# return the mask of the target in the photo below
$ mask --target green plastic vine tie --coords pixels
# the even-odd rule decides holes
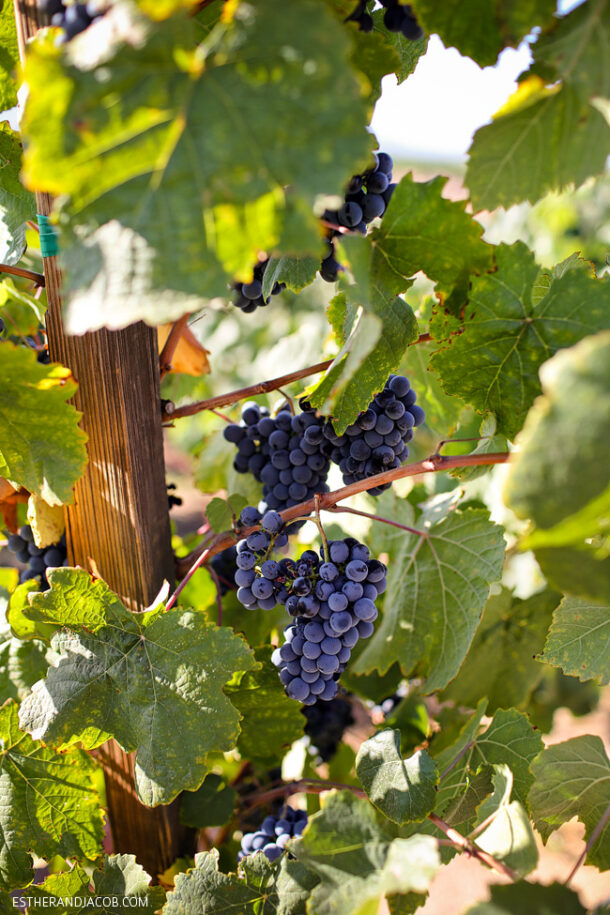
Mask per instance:
[[[37,214],[37,218],[39,231],[41,254],[43,258],[56,256],[59,251],[57,235],[47,216],[41,214]]]

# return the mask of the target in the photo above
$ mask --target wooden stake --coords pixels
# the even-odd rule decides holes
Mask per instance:
[[[152,602],[166,578],[173,587],[174,571],[164,465],[156,330],[139,323],[118,331],[102,330],[78,336],[65,335],[61,313],[61,276],[56,257],[44,258],[44,271],[49,308],[46,319],[50,357],[68,367],[79,384],[73,403],[83,414],[81,425],[88,436],[88,467],[74,489],[74,504],[66,507],[66,531],[69,562],[87,568],[91,557],[104,580],[132,610],[142,610]],[[105,772],[109,816],[115,852],[133,854],[154,880],[181,854],[193,852],[186,844],[194,835],[179,826],[177,802],[166,807],[146,808],[135,797],[132,755],[125,754],[113,740],[96,752]],[[16,21],[22,60],[27,41],[43,23],[34,0],[15,0]],[[36,193],[38,213],[49,216],[53,204],[48,194]]]

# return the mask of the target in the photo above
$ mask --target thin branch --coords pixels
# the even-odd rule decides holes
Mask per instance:
[[[25,278],[30,280],[40,287],[45,286],[45,279],[44,275],[29,270],[25,268],[0,264],[0,273],[5,273]]]
[[[381,516],[375,515],[368,512],[347,507],[333,507],[325,510],[334,513],[348,513],[368,518],[372,520],[387,524],[421,537],[427,537],[427,532],[419,530]]]
[[[174,419],[192,415],[207,410],[211,410],[230,405],[253,396],[265,394],[298,380],[324,371],[332,364],[333,360],[327,361],[266,381],[237,390],[224,395],[220,395],[201,401],[194,402],[175,409],[168,418]]]
[[[584,850],[573,867],[565,882],[566,887],[570,883],[604,828],[610,819],[610,804],[609,804],[592,832]]]
[[[211,410],[221,407],[225,407],[257,395],[266,394],[306,377],[323,372],[332,365],[334,358],[290,373],[285,375],[205,400],[195,402],[176,408],[164,418],[173,420],[207,410]],[[430,334],[422,334],[412,345],[431,340]]]
[[[159,359],[160,375],[161,379],[172,369],[172,360],[183,333],[187,326],[190,313],[187,313],[174,322],[160,354]],[[170,415],[174,416],[175,412]]]
[[[509,458],[509,452],[494,453],[446,457],[436,454],[420,462],[392,469],[341,488],[333,492],[321,494],[317,503],[320,510],[327,510],[353,495],[370,490],[385,483],[425,473],[450,470],[457,467],[494,465],[507,462]],[[240,537],[246,536],[251,532],[259,529],[259,524],[241,532],[238,538],[231,530],[217,535],[210,545],[204,548],[200,545],[185,557],[176,560],[176,574],[178,578],[186,577],[174,594],[168,607],[174,604],[176,597],[186,582],[203,563],[228,547],[234,545]],[[316,510],[316,499],[313,498],[289,508],[280,513],[283,521],[287,523],[303,516],[310,516]]]
[[[166,605],[166,610],[169,610],[175,603],[178,597],[182,591],[199,567],[205,563],[210,558],[212,558],[212,546],[203,550],[190,567],[177,587],[173,594],[168,601]],[[181,560],[178,560],[176,564],[177,570],[180,566]],[[190,558],[186,556],[182,561],[186,561]],[[216,552],[221,552],[221,549]]]
[[[474,745],[474,741],[471,741],[466,744],[442,773],[439,777],[439,781],[442,781],[446,776],[457,764],[463,757]]]
[[[512,869],[500,862],[449,826],[434,813],[430,813],[427,818],[450,839],[453,845],[464,852],[469,856],[474,857],[487,865],[498,873],[514,882],[519,879],[519,875]]]

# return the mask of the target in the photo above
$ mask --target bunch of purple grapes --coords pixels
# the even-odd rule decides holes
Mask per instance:
[[[373,625],[378,613],[374,600],[385,590],[387,569],[383,563],[370,557],[369,548],[352,537],[328,543],[328,562],[321,548],[321,561],[313,551],[306,551],[297,562],[288,567],[292,580],[283,586],[288,595],[285,601],[286,608],[295,621],[284,629],[285,643],[273,652],[272,661],[279,669],[279,675],[288,696],[311,707],[317,700],[330,701],[338,692],[337,681],[350,658],[352,649],[360,638],[368,638],[374,631]]]
[[[420,39],[424,36],[424,32],[419,24],[412,8],[409,4],[403,4],[397,0],[379,0],[385,9],[383,20],[385,27],[390,31],[396,33],[400,33],[409,40],[416,41]]]
[[[47,590],[49,586],[46,575],[46,569],[60,567],[67,564],[67,553],[65,535],[64,533],[58,542],[45,547],[36,546],[33,533],[30,525],[24,525],[19,530],[19,534],[10,534],[8,538],[8,547],[20,562],[26,564],[26,568],[20,572],[19,579],[20,583],[35,578],[39,579],[41,590]]]
[[[259,307],[263,307],[269,305],[270,299],[263,296],[263,281],[265,271],[269,262],[269,257],[265,260],[258,262],[253,271],[253,279],[248,283],[238,283],[234,284],[234,288],[237,293],[237,296],[233,304],[245,313],[251,313]],[[270,296],[279,294],[286,288],[286,284],[282,282],[275,282],[271,290]]]
[[[416,18],[411,5],[404,5],[397,0],[379,0],[385,9],[383,20],[385,26],[390,32],[400,33],[409,40],[414,41],[421,39],[424,33]],[[344,21],[356,21],[361,31],[368,32],[372,31],[374,27],[374,21],[367,8],[368,0],[359,0],[355,9]]]
[[[103,16],[110,4],[105,0],[88,0],[88,2],[76,2],[69,4],[64,3],[63,0],[39,0],[39,10],[49,18],[52,25],[63,29],[63,34],[59,44],[70,40],[85,30],[94,22]]]
[[[285,586],[285,567],[289,560],[276,561],[270,558],[273,549],[285,547],[289,538],[283,527],[283,522],[280,514],[270,509],[262,516],[256,508],[248,506],[241,512],[240,523],[245,527],[251,527],[260,522],[261,530],[254,531],[237,543],[235,582],[238,588],[237,597],[241,604],[248,609],[272,610],[278,603],[284,603],[288,596],[288,591]]]
[[[224,437],[238,447],[233,466],[238,473],[251,472],[258,481],[263,483],[263,497],[260,507],[262,512],[269,509],[280,511],[311,498],[314,494],[328,491],[326,480],[330,465],[327,453],[330,449],[322,436],[320,420],[316,420],[314,411],[310,410],[293,415],[287,405],[283,406],[275,416],[271,417],[268,410],[253,402],[249,402],[244,405],[240,424],[231,424],[225,427]],[[292,525],[291,530],[297,529]]]
[[[374,166],[362,174],[353,176],[348,185],[343,205],[336,211],[325,210],[322,218],[325,223],[330,224],[327,231],[327,253],[320,266],[320,274],[326,282],[336,282],[341,267],[335,256],[334,239],[341,234],[338,227],[342,227],[366,236],[368,224],[376,218],[383,216],[396,186],[392,181],[393,161],[387,153],[379,152],[374,154],[375,162]]]
[[[295,837],[300,836],[307,824],[308,817],[306,812],[302,810],[295,810],[287,805],[281,817],[267,816],[263,821],[259,830],[244,835],[241,841],[241,849],[237,855],[238,862],[247,856],[255,853],[260,850],[270,861],[274,861],[281,856],[289,840]]]
[[[318,701],[309,706],[305,706],[300,710],[306,719],[305,734],[310,738],[312,751],[316,757],[318,763],[327,762],[334,756],[341,742],[345,730],[354,723],[351,703],[341,696],[338,696],[328,702]]]
[[[424,422],[425,414],[422,408],[415,403],[416,395],[405,376],[390,375],[383,390],[376,395],[366,411],[360,414],[342,435],[337,435],[331,423],[327,421],[323,427],[323,435],[331,446],[330,459],[340,467],[346,485],[400,466],[406,461],[409,453],[407,444],[413,437],[415,428]],[[376,496],[391,486],[389,482],[369,490],[369,494]]]

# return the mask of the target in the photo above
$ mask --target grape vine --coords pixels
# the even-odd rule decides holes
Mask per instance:
[[[551,2],[486,5],[465,0],[458,11],[424,0],[230,0],[29,0],[0,8],[0,102],[12,118],[0,130],[0,508],[5,534],[0,549],[0,819],[0,909],[144,908],[159,914],[277,911],[289,915],[415,910],[427,901],[448,914],[595,911],[604,905],[588,874],[609,867],[610,762],[594,710],[610,677],[604,646],[609,623],[607,525],[610,326],[605,246],[608,84],[599,51],[610,44],[605,0],[587,0],[560,14]],[[401,146],[418,118],[402,104],[457,55],[473,62],[482,90],[501,54],[527,41],[531,59],[497,113],[474,133],[463,171],[446,163],[451,126],[438,109],[439,159],[413,164]],[[484,874],[449,897],[435,876],[460,854]],[[568,866],[554,858],[555,833],[576,817],[582,825]],[[478,903],[473,888],[492,877],[488,902]],[[536,882],[561,866],[563,883]]]

